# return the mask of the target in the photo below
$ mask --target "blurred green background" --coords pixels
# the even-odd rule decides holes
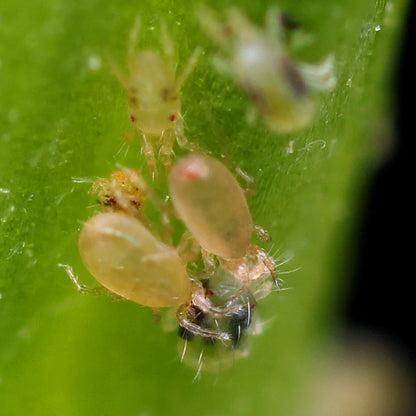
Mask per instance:
[[[199,28],[193,10],[198,2],[165,0],[123,1],[22,0],[19,4],[2,1],[0,7],[0,415],[217,415],[310,415],[303,406],[317,363],[314,357],[325,339],[333,336],[349,285],[349,272],[355,256],[354,231],[361,207],[360,201],[374,169],[393,145],[391,88],[407,1],[316,0],[280,1],[279,6],[302,25],[295,55],[307,62],[318,62],[334,54],[338,83],[335,91],[321,95],[318,114],[312,126],[300,133],[278,137],[270,132],[260,119],[249,125],[245,120],[248,98],[229,80],[214,72],[208,59],[216,49]],[[77,241],[81,223],[94,213],[94,199],[88,192],[93,178],[107,175],[120,165],[142,168],[146,166],[137,141],[127,147],[124,139],[129,127],[125,93],[108,65],[109,58],[124,65],[128,34],[137,14],[143,18],[142,47],[160,48],[160,18],[164,19],[176,45],[180,70],[196,46],[203,45],[205,53],[183,90],[183,110],[188,138],[235,168],[239,167],[256,179],[256,194],[248,199],[255,222],[270,230],[274,243],[265,247],[278,255],[294,256],[280,271],[300,270],[282,276],[290,290],[273,294],[259,304],[259,314],[267,323],[264,333],[250,340],[251,352],[247,358],[236,361],[232,368],[219,374],[203,374],[199,381],[193,382],[195,372],[179,362],[176,333],[167,333],[154,321],[149,309],[129,302],[115,302],[106,297],[88,297],[79,295],[58,263],[71,264],[85,284],[95,285],[78,256]],[[206,1],[218,13],[232,5],[240,7],[256,23],[262,25],[267,8],[273,1]]]

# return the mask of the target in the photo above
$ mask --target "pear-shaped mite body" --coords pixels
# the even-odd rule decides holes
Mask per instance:
[[[79,244],[80,253],[85,264],[92,275],[108,290],[122,297],[152,308],[175,306],[185,303],[190,296],[191,286],[185,267],[175,249],[166,245],[160,241],[138,220],[124,213],[118,212],[109,212],[96,215],[87,221],[84,225],[80,235]]]
[[[177,161],[169,175],[169,184],[173,203],[180,217],[201,247],[208,252],[226,259],[244,258],[249,248],[253,231],[253,222],[243,190],[229,170],[219,161],[209,156],[200,154],[192,154]]]

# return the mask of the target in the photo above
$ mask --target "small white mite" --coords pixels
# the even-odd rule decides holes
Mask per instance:
[[[175,249],[164,244],[152,235],[150,231],[136,219],[126,214],[119,212],[110,212],[96,215],[87,221],[82,228],[79,241],[79,248],[82,259],[90,272],[104,287],[122,297],[152,308],[175,306],[185,303],[190,295],[191,285],[184,265]]]
[[[326,90],[334,87],[336,81],[333,72],[333,67],[331,57],[319,65],[296,63],[291,60],[284,46],[281,14],[274,8],[269,9],[266,15],[266,25],[265,29],[257,27],[237,8],[228,9],[224,23],[220,21],[208,8],[202,6],[196,11],[201,27],[223,50],[225,54],[214,58],[213,63],[218,71],[233,78],[249,96],[260,114],[264,117],[265,121],[274,132],[279,134],[292,132],[309,125],[315,113],[315,105],[314,100],[310,93],[310,89]]]
[[[170,169],[172,149],[176,139],[180,146],[195,149],[185,138],[183,119],[181,113],[181,103],[180,92],[185,82],[195,66],[200,52],[199,49],[195,50],[181,74],[176,76],[176,63],[173,45],[163,22],[161,26],[162,36],[163,56],[155,50],[136,50],[140,29],[140,19],[137,19],[130,35],[127,58],[128,76],[123,75],[121,70],[114,65],[116,74],[127,92],[129,118],[142,136],[143,142],[143,152],[147,160],[148,166],[153,178],[157,177],[156,159],[153,144],[154,139],[157,139],[160,145],[160,155],[165,168]]]

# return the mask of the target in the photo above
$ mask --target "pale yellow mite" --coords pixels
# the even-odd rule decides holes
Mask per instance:
[[[266,123],[274,132],[279,134],[292,132],[305,127],[310,124],[315,114],[315,106],[314,97],[310,94],[310,89],[325,90],[333,88],[336,82],[333,72],[333,67],[331,58],[318,65],[305,64],[296,62],[290,58],[283,40],[283,30],[281,22],[281,14],[275,8],[269,9],[266,15],[266,25],[264,29],[256,26],[237,8],[228,9],[224,22],[220,20],[212,11],[205,7],[200,7],[197,12],[201,27],[218,45],[225,53],[214,58],[213,63],[218,71],[234,79],[251,99],[259,114],[263,116]]]
[[[136,50],[140,29],[140,19],[137,19],[130,35],[127,58],[128,76],[124,75],[120,69],[114,65],[115,73],[127,91],[128,111],[131,121],[142,137],[143,152],[153,178],[157,176],[157,165],[154,147],[155,141],[160,145],[160,156],[163,164],[168,170],[171,164],[171,156],[174,143],[177,141],[179,145],[191,149],[195,149],[188,141],[184,133],[184,124],[181,112],[181,99],[180,95],[182,87],[195,66],[200,52],[197,48],[180,75],[176,74],[176,62],[173,44],[167,33],[164,23],[161,23],[163,54],[155,50]]]
[[[175,306],[183,305],[190,296],[191,284],[184,265],[175,249],[166,245],[156,238],[140,221],[122,212],[109,212],[96,215],[85,223],[80,234],[79,245],[80,254],[87,268],[97,281],[110,291],[124,298],[152,308]]]
[[[245,256],[249,248],[253,229],[253,221],[242,188],[232,174],[222,163],[212,157],[200,154],[193,154],[179,160],[172,169],[169,175],[170,192],[175,209],[191,233],[205,251],[229,259],[241,258]]]

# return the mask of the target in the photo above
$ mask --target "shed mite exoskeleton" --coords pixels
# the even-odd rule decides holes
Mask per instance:
[[[255,297],[241,280],[236,278],[233,274],[219,266],[210,278],[199,282],[194,282],[190,303],[180,307],[177,314],[180,326],[178,348],[183,363],[197,370],[196,379],[202,371],[215,372],[221,371],[233,365],[238,358],[246,357],[249,351],[247,343],[249,335],[257,334],[261,332],[262,325],[255,312],[257,303]]]
[[[180,95],[182,87],[193,70],[197,62],[200,53],[200,49],[195,50],[181,74],[177,76],[174,48],[163,20],[161,24],[163,55],[152,49],[137,51],[137,46],[141,24],[141,20],[137,17],[129,38],[127,57],[128,74],[126,77],[119,68],[113,64],[115,73],[127,91],[128,111],[131,122],[142,136],[143,152],[153,179],[157,176],[157,164],[153,145],[156,138],[160,146],[160,154],[162,162],[166,169],[170,168],[174,142],[178,142],[179,146],[194,150],[195,146],[188,142],[184,132],[184,124],[181,112],[181,100]]]
[[[91,191],[97,195],[99,204],[108,212],[123,212],[137,219],[150,230],[154,227],[143,212],[144,205],[146,200],[150,200],[155,205],[160,216],[162,231],[163,242],[167,243],[168,245],[172,243],[171,215],[169,207],[154,191],[147,183],[138,169],[126,169],[121,170],[117,170],[111,173],[110,179],[100,178],[94,181]],[[177,248],[184,262],[191,261],[194,259],[196,250],[192,245],[186,242],[186,234]]]
[[[140,212],[143,204],[147,197],[149,187],[143,179],[138,169],[129,169],[127,170],[117,170],[111,173],[110,179],[100,178],[94,181],[91,192],[97,195],[99,204],[110,211],[127,211],[131,214]]]
[[[98,202],[106,212],[123,212],[137,219],[150,230],[152,228],[150,223],[147,218],[143,213],[143,205],[148,197],[154,201],[157,200],[158,206],[161,212],[161,216],[167,236],[170,232],[169,220],[165,214],[163,205],[156,197],[151,188],[146,183],[138,169],[126,169],[124,170],[117,170],[111,173],[110,179],[104,178],[99,178],[94,181],[91,192],[97,195]]]
[[[264,29],[257,27],[237,8],[229,9],[223,22],[208,8],[200,6],[196,11],[202,28],[217,44],[223,50],[224,54],[213,59],[213,64],[218,71],[233,78],[248,95],[268,126],[277,134],[289,133],[305,127],[310,124],[315,113],[315,101],[309,90],[329,90],[335,86],[336,81],[333,71],[333,61],[332,57],[327,58],[323,63],[315,65],[296,62],[290,58],[283,40],[283,26],[281,14],[276,8],[269,9],[266,15],[266,25]]]

